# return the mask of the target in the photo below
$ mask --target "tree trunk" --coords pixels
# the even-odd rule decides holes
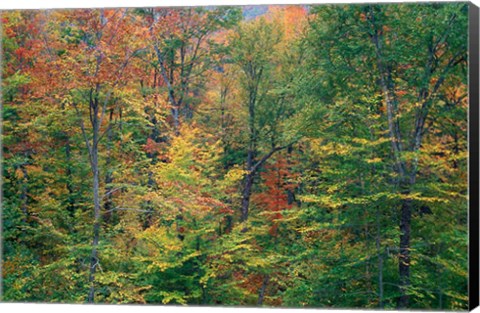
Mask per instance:
[[[395,97],[394,85],[391,74],[391,69],[384,59],[382,47],[381,32],[375,18],[372,6],[370,6],[370,14],[369,18],[372,25],[374,33],[370,36],[374,46],[377,59],[377,63],[380,79],[380,85],[386,105],[390,140],[395,163],[396,171],[400,178],[400,183],[403,184],[407,176],[406,171],[405,164],[401,157],[403,152],[402,141],[398,117],[398,104]],[[401,210],[400,227],[400,243],[399,264],[400,296],[397,302],[397,308],[401,309],[408,307],[409,301],[409,297],[407,294],[407,290],[410,284],[410,244],[411,204],[411,200],[405,200],[402,204]]]
[[[254,180],[256,175],[258,171],[265,162],[276,152],[285,149],[293,144],[293,142],[287,145],[278,147],[273,147],[270,152],[263,156],[258,162],[254,163],[253,156],[253,150],[250,150],[248,155],[247,162],[247,168],[249,172],[245,178],[245,184],[242,195],[241,218],[241,222],[244,222],[248,220],[249,208],[250,198]],[[246,227],[242,231],[246,232]]]
[[[381,234],[380,215],[380,211],[378,207],[377,206],[376,213],[376,246],[378,261],[378,290],[379,304],[379,308],[383,309],[384,307],[384,297],[383,274],[383,257],[381,249]]]
[[[267,287],[270,279],[269,275],[265,275],[261,288],[259,292],[259,296],[258,298],[257,305],[259,305],[259,306],[263,304],[265,294],[266,290]]]
[[[174,132],[175,136],[179,136],[180,133],[179,129],[180,125],[179,120],[179,108],[178,104],[172,104],[172,106],[173,106],[171,110],[172,112],[173,124]]]
[[[89,280],[90,284],[90,291],[88,297],[88,303],[94,303],[95,281],[95,277],[96,269],[98,265],[98,254],[97,249],[99,240],[100,218],[100,207],[99,184],[99,179],[98,156],[98,151],[95,143],[94,145],[92,151],[92,161],[93,181],[94,215],[93,236],[92,249]],[[94,135],[94,139],[97,136]]]
[[[104,217],[104,221],[107,223],[111,222],[111,220],[113,213],[112,208],[113,210],[112,188],[110,185],[113,181],[112,172],[110,168],[111,167],[112,157],[111,155],[112,151],[112,139],[113,135],[111,127],[107,131],[107,141],[106,145],[107,151],[107,155],[105,165],[105,170],[106,170],[104,182],[105,182],[105,186]],[[113,109],[110,110],[109,123],[113,123],[113,115],[114,111]]]
[[[66,168],[66,174],[67,178],[66,187],[68,191],[68,202],[67,209],[71,217],[74,217],[75,205],[74,207],[75,202],[74,195],[74,191],[72,181],[73,177],[72,176],[71,155],[71,148],[69,139],[67,134],[65,134],[66,138],[65,146]]]
[[[398,299],[397,308],[408,308],[409,302],[408,289],[410,285],[410,246],[412,211],[413,201],[407,197],[415,183],[418,166],[418,158],[417,154],[420,150],[425,128],[425,123],[433,97],[444,82],[447,75],[452,68],[466,59],[466,46],[461,48],[451,57],[430,89],[429,85],[434,73],[439,71],[436,65],[435,54],[445,42],[451,25],[455,22],[457,16],[453,13],[448,23],[449,27],[446,33],[438,39],[429,43],[429,55],[426,63],[423,84],[419,91],[417,103],[422,104],[417,107],[415,115],[415,126],[410,139],[410,147],[403,146],[402,135],[400,128],[398,103],[395,87],[395,82],[391,75],[396,71],[392,67],[394,63],[388,60],[383,46],[386,42],[382,38],[383,31],[382,26],[376,19],[373,6],[369,6],[368,19],[371,24],[373,33],[369,34],[374,46],[381,87],[386,105],[389,131],[396,169],[399,179],[402,196],[407,196],[401,203],[400,218],[400,241],[399,266],[400,288],[401,295]],[[415,156],[410,164],[403,159],[403,154],[406,150]]]
[[[400,286],[401,295],[398,300],[397,304],[397,308],[401,309],[403,308],[407,308],[409,303],[408,287],[410,286],[410,244],[411,228],[412,206],[412,199],[407,199],[403,201],[401,209],[400,226],[400,243],[399,264]]]
[[[98,147],[100,136],[100,119],[98,114],[99,110],[98,99],[97,97],[92,97],[92,92],[90,95],[90,107],[91,111],[90,116],[93,134],[91,147],[87,138],[85,136],[87,147],[89,150],[91,168],[93,175],[93,192],[94,210],[93,233],[92,248],[90,270],[89,278],[90,288],[88,299],[88,303],[94,303],[95,287],[95,275],[99,260],[98,259],[98,247],[101,216],[101,211],[99,185],[99,162]]]
[[[249,205],[250,201],[252,187],[253,185],[255,173],[250,172],[247,176],[246,175],[244,188],[242,196],[241,217],[241,222],[244,222],[248,220],[249,209]]]

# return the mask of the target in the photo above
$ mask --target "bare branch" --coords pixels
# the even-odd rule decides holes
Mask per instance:
[[[115,188],[109,191],[103,195],[102,199],[103,199],[115,192],[120,190],[124,188],[125,187],[117,187],[119,188]]]
[[[119,207],[108,210],[105,212],[108,213],[115,211],[131,211],[147,213],[154,212],[151,210],[146,210],[131,208],[122,208]]]
[[[75,108],[82,132],[83,137],[87,147],[90,164],[93,166],[92,153],[92,149],[90,144],[90,140],[89,140],[87,135],[86,132],[83,119],[80,112],[77,107],[76,103],[73,102],[72,104],[74,107]]]

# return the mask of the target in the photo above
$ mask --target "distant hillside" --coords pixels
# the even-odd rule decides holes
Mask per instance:
[[[245,5],[247,6],[242,6],[242,13],[245,20],[249,20],[261,15],[267,13],[268,9],[268,5]]]

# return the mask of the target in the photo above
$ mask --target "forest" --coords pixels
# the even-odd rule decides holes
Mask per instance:
[[[27,302],[254,306],[273,307],[467,310],[468,306],[468,141],[468,3],[444,3],[263,6],[230,6],[47,10],[14,10],[1,12],[3,130],[2,267],[3,302]]]

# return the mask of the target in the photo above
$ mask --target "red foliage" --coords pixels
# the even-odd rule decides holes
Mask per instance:
[[[272,236],[277,236],[278,223],[277,221],[283,218],[282,211],[293,207],[293,203],[289,203],[288,192],[293,192],[293,191],[297,184],[291,181],[295,176],[291,169],[292,164],[286,160],[283,156],[279,156],[274,163],[265,167],[266,171],[261,174],[261,176],[267,189],[255,197],[255,201],[262,207],[264,211],[269,213],[267,218],[271,221],[272,225],[269,231]]]
[[[155,153],[159,151],[159,147],[157,143],[153,140],[151,138],[147,138],[147,141],[145,145],[144,146],[144,151],[151,154]]]
[[[22,47],[18,47],[20,48],[16,49],[14,53],[15,53],[18,58],[23,58],[25,54],[28,51],[24,48]]]

